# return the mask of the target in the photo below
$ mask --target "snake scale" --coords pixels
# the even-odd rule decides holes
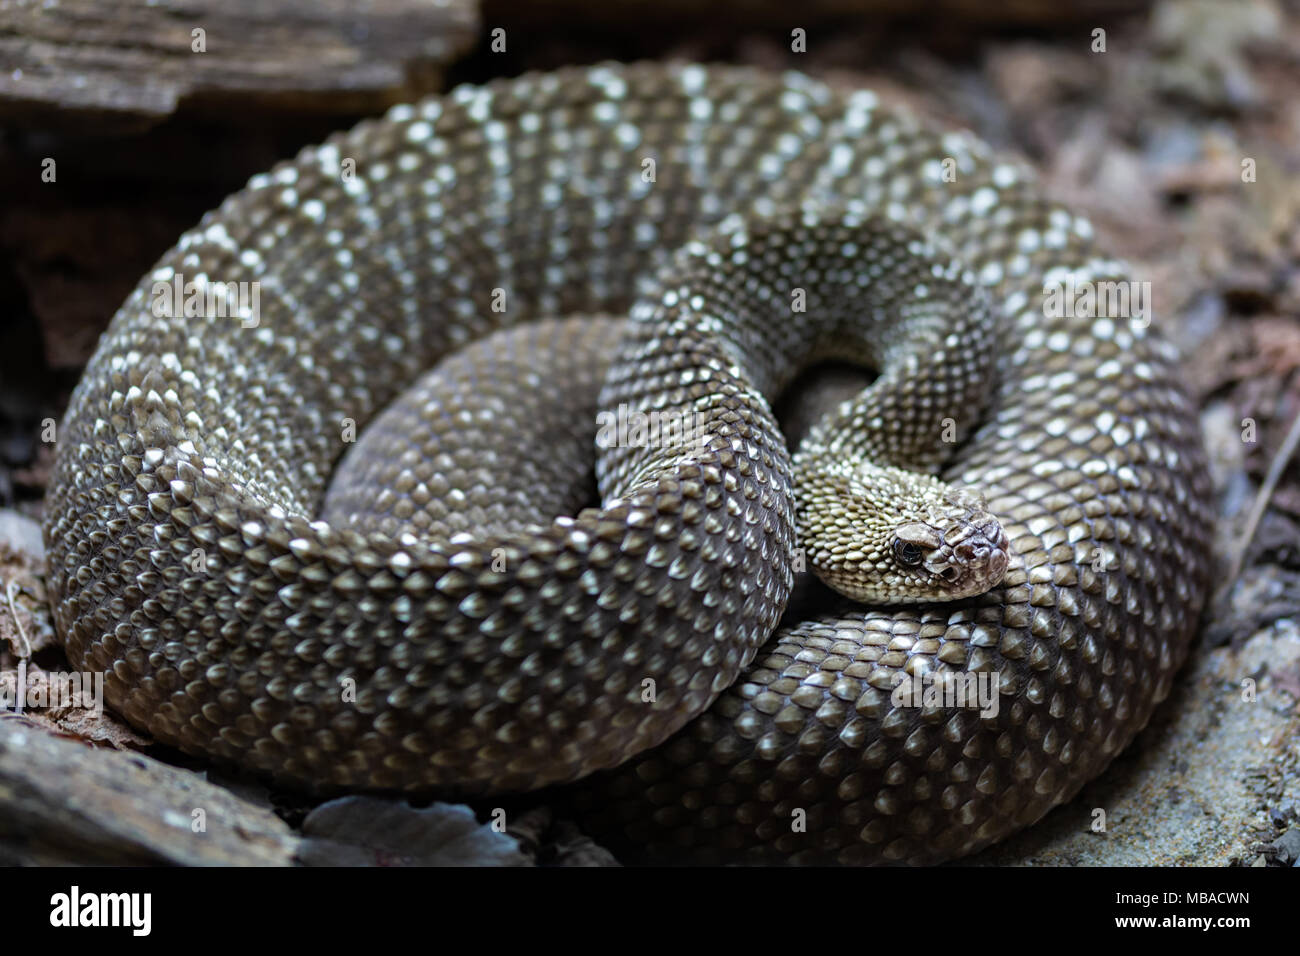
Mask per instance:
[[[179,240],[120,308],[83,375],[61,428],[45,527],[55,623],[74,667],[106,671],[108,704],[160,741],[303,788],[479,797],[564,783],[584,827],[647,860],[924,863],[966,855],[1038,819],[1101,771],[1146,723],[1188,651],[1209,575],[1210,492],[1194,412],[1179,385],[1175,351],[1140,321],[1046,308],[1049,283],[1128,280],[1127,267],[1096,249],[1088,221],[1041,196],[1027,171],[964,133],[936,133],[866,91],[842,91],[795,73],[646,63],[577,68],[460,88],[363,123],[252,180]],[[827,359],[849,359],[879,373],[867,389],[832,408],[791,456],[772,408],[797,373]],[[257,320],[156,308],[156,283],[259,283]],[[903,675],[920,685],[965,673],[993,679],[995,708],[894,695]],[[598,439],[596,422],[620,409],[689,424],[682,440]],[[824,589],[788,610],[793,583],[808,565],[848,597]]]

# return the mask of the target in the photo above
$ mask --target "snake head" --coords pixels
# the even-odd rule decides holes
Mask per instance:
[[[887,467],[875,467],[866,472],[861,468],[802,472],[799,503],[800,535],[813,571],[828,585],[850,598],[867,603],[892,605],[956,600],[984,593],[1001,583],[1010,561],[1010,544],[1000,521],[988,511],[982,495],[949,486],[930,476]]]
[[[953,600],[980,594],[1001,583],[1009,562],[1009,542],[999,520],[988,511],[983,496],[964,490],[951,490],[938,502],[925,508],[923,520],[910,520],[894,528],[890,551],[902,577],[914,580],[920,588],[932,591],[924,600]]]

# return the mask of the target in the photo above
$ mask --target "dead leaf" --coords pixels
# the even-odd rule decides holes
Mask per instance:
[[[56,644],[44,583],[44,552],[39,525],[31,519],[12,510],[0,509],[0,642],[7,644],[15,656],[26,659]]]
[[[89,744],[116,749],[140,750],[150,745],[151,740],[138,734],[114,715],[104,710],[102,698],[102,677],[92,674],[57,671],[51,672],[30,661],[20,660],[16,667],[0,671],[0,701],[10,714],[18,714],[33,724]]]

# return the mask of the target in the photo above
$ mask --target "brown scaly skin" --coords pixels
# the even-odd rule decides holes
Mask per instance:
[[[74,666],[106,670],[109,705],[160,740],[300,786],[487,795],[591,777],[576,798],[591,828],[649,858],[920,863],[969,853],[1040,817],[1101,770],[1146,722],[1186,654],[1206,585],[1211,512],[1195,417],[1177,383],[1176,356],[1154,333],[1129,319],[1045,316],[1044,282],[1127,279],[1123,266],[1093,249],[1089,224],[1037,195],[1025,172],[963,135],[930,133],[862,93],[839,93],[800,76],[650,64],[532,75],[398,109],[256,179],[188,234],[123,305],[79,384],[61,431],[46,530],[55,621]],[[823,606],[772,636],[798,565],[791,460],[769,406],[803,363],[839,353],[880,365],[857,426],[832,435],[827,452],[937,473],[954,495],[981,495],[1011,555],[1001,585],[975,597],[894,607]],[[444,535],[432,519],[403,537],[368,529],[346,477],[335,481],[336,517],[320,522],[326,486],[350,434],[447,353],[496,329],[554,315],[633,314],[600,393],[595,366],[618,336],[609,322],[544,325],[521,354],[508,337],[466,354],[444,410],[404,437],[433,454],[394,460],[397,493],[369,492],[381,512],[414,515],[436,498],[480,510]],[[582,502],[584,483],[565,465],[598,410],[618,407],[700,413],[697,445],[602,448],[597,469],[603,506],[552,521],[553,508]],[[153,315],[152,285],[175,275],[262,283],[259,327],[228,318]],[[997,713],[890,701],[899,674],[997,673]],[[543,517],[519,510],[534,488]],[[790,309],[794,288],[808,293],[807,311]],[[944,158],[956,160],[956,183],[939,175]],[[903,537],[925,544],[911,513]],[[901,568],[875,569],[896,587]],[[547,446],[520,449],[522,432]]]

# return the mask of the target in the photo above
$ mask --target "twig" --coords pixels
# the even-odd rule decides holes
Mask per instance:
[[[1234,552],[1228,575],[1219,595],[1224,596],[1233,587],[1241,573],[1246,555],[1283,473],[1300,442],[1300,410],[1297,411],[1288,433],[1271,462],[1268,471],[1255,499],[1243,533],[1234,547]]]
[[[15,600],[17,581],[10,581],[5,584],[5,588],[9,609],[23,647],[23,652],[19,657],[23,659],[29,659],[32,653],[30,643],[26,635],[17,611]],[[0,583],[5,579],[0,578]]]

